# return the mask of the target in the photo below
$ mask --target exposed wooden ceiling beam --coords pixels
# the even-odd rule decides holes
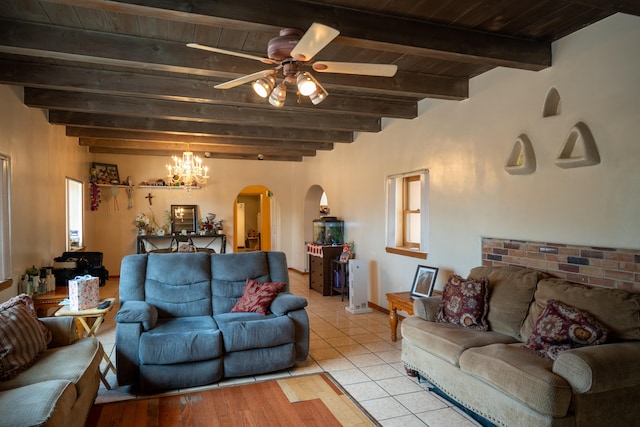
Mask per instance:
[[[284,111],[275,108],[265,109],[163,100],[156,100],[100,94],[30,88],[24,88],[24,103],[30,107],[81,112],[102,113],[140,117],[176,120],[189,120],[212,123],[235,123],[245,125],[299,128],[307,129],[338,130],[370,132],[379,132],[381,128],[381,118],[350,115],[338,115],[319,112],[307,113]]]
[[[241,126],[224,124],[160,119],[152,119],[112,115],[49,110],[49,122],[53,124],[69,125],[73,126],[103,128],[113,128],[129,130],[164,132],[203,135],[217,135],[229,137],[268,139],[286,139],[321,142],[339,142],[348,143],[353,142],[353,132],[346,131],[284,128],[276,128],[269,126]]]
[[[372,48],[408,54],[518,68],[532,70],[540,70],[551,66],[551,50],[550,43],[516,38],[445,26],[394,16],[316,3],[290,0],[224,0],[195,2],[175,0],[46,0],[83,7],[88,4],[94,8],[127,13],[139,13],[149,16],[179,21],[189,20],[194,23],[205,25],[235,25],[246,30],[263,31],[268,29],[293,27],[305,30],[315,21],[337,28],[342,33],[336,42],[364,48]],[[265,10],[282,11],[287,13],[266,13]]]
[[[135,96],[191,102],[232,105],[243,105],[273,110],[272,106],[266,101],[256,96],[252,89],[247,86],[236,87],[232,90],[219,90],[212,87],[223,80],[191,76],[185,78],[161,76],[139,73],[110,71],[66,66],[31,63],[16,61],[0,60],[0,83],[42,88],[81,91],[116,95]],[[408,99],[362,97],[332,93],[327,99],[320,105],[289,103],[282,110],[317,112],[321,111],[336,114],[352,114],[409,119],[417,117],[417,101]],[[456,84],[448,85],[451,89],[446,89],[444,85],[438,85],[441,89],[432,97],[459,100],[468,97],[467,85]]]
[[[334,144],[327,142],[317,142],[286,140],[271,140],[252,138],[232,138],[216,136],[210,136],[177,134],[143,131],[130,131],[114,129],[87,128],[67,126],[66,131],[66,136],[77,137],[82,141],[91,139],[114,140],[147,141],[162,142],[171,142],[183,144],[191,144],[203,146],[212,145],[259,146],[298,149],[322,150],[327,151],[333,149]]]
[[[262,155],[262,159],[257,156],[263,153],[249,153],[245,154],[231,153],[212,153],[210,158],[223,159],[248,160],[282,161],[292,162],[291,161],[301,162],[304,156],[298,155],[280,155],[276,154],[266,155]],[[88,152],[94,153],[121,154],[143,156],[165,156],[168,154],[164,151],[150,150],[135,150],[124,148],[119,148],[117,149],[109,147],[105,148],[101,147],[90,147]]]
[[[177,73],[182,73],[219,78],[231,79],[265,69],[265,65],[255,61],[242,60],[226,55],[215,55],[196,49],[190,49],[182,43],[148,38],[123,35],[41,24],[18,22],[0,18],[0,52],[21,55],[28,55],[70,61],[79,61],[89,63]],[[392,78],[363,79],[362,83],[358,83],[344,75],[335,75],[325,89],[330,90],[332,86],[365,91],[371,90],[380,93],[392,95],[400,93],[423,97],[428,96],[430,80],[410,79],[411,74],[401,72]]]
[[[203,144],[189,144],[189,150],[201,156],[206,152],[210,154],[245,154],[256,155],[261,154],[266,155],[299,156],[315,156],[315,150],[309,149],[296,149],[280,147],[242,146]],[[164,155],[169,155],[184,152],[187,145],[180,143],[169,143],[142,141],[127,141],[107,139],[89,138],[80,138],[79,143],[83,146],[101,148],[126,149],[140,151],[151,151],[164,152]]]

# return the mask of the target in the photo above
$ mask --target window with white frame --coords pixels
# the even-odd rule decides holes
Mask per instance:
[[[10,207],[10,159],[7,155],[0,154],[0,285],[12,284],[11,260]]]
[[[386,246],[387,252],[408,255],[425,259],[429,246],[429,214],[428,210],[429,190],[428,169],[422,169],[415,171],[394,175],[387,176],[387,231]]]

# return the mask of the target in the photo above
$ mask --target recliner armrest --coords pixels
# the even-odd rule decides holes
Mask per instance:
[[[305,308],[308,303],[305,298],[287,293],[279,293],[271,304],[270,309],[271,312],[279,316],[285,315],[289,312]]]
[[[577,393],[597,393],[640,385],[640,341],[630,341],[577,348],[561,352],[554,362],[552,370],[566,380]]]
[[[157,324],[158,314],[156,307],[145,301],[127,301],[122,304],[118,312],[115,317],[116,323],[142,323],[143,329],[146,331],[154,328]]]
[[[422,318],[428,321],[435,322],[438,311],[439,305],[442,299],[442,296],[431,296],[433,297],[414,298],[414,316]]]

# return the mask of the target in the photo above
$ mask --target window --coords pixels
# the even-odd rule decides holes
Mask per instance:
[[[12,284],[11,257],[10,215],[10,157],[0,154],[0,289],[3,289]]]
[[[416,171],[395,175],[387,177],[387,252],[411,256],[425,259],[428,251],[428,232],[429,228],[428,201],[428,170],[424,169]]]
[[[71,178],[66,178],[66,195],[67,209],[66,214],[67,228],[67,251],[78,250],[84,246],[83,233],[83,183]]]

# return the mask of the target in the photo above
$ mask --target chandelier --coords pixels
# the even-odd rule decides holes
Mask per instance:
[[[187,145],[187,151],[183,152],[182,158],[172,155],[173,165],[168,164],[166,166],[169,172],[168,176],[170,186],[178,186],[183,185],[189,188],[193,186],[199,186],[206,184],[206,180],[209,178],[208,174],[208,167],[202,165],[202,160],[200,157],[194,156],[194,153],[190,151],[189,145]]]

